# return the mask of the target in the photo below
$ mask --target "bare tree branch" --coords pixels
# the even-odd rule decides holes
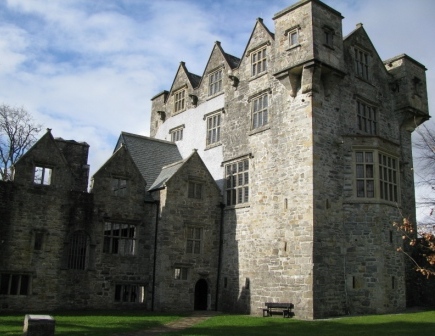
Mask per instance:
[[[16,108],[4,104],[0,106],[0,178],[5,181],[11,179],[11,173],[10,169],[17,161],[36,141],[36,136],[41,130],[42,126],[34,122],[30,114],[23,107]]]

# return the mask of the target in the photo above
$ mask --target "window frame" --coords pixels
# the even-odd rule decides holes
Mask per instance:
[[[269,92],[264,92],[252,98],[250,103],[251,107],[251,130],[256,130],[265,127],[269,124],[269,112],[270,108],[269,101]]]
[[[137,247],[137,225],[135,224],[115,221],[107,221],[104,223],[103,242],[103,254],[125,256],[135,256]],[[119,230],[119,234],[114,234],[117,230]],[[122,233],[123,230],[126,230],[124,236]],[[131,236],[131,231],[133,233]]]
[[[90,239],[88,234],[82,230],[72,232],[69,238],[67,260],[67,269],[78,270],[87,270],[88,266],[90,247]]]
[[[171,137],[171,142],[182,141],[183,139],[184,127],[186,126],[182,125],[180,126],[178,126],[169,130],[169,133]]]
[[[387,202],[396,204],[400,204],[400,182],[399,161],[398,157],[377,149],[359,148],[353,150],[353,165],[354,173],[353,177],[354,185],[354,195],[357,200],[367,200]],[[361,161],[357,158],[358,153],[363,153]],[[371,182],[373,189],[372,191],[367,187]],[[371,159],[366,160],[366,154],[370,154]],[[368,194],[367,190],[373,192]]]
[[[267,45],[266,45],[254,51],[252,51],[250,55],[251,59],[251,75],[252,77],[257,76],[267,71]]]
[[[43,165],[35,165],[33,172],[33,183],[34,185],[47,186],[52,185],[53,177],[53,168],[49,166]],[[38,176],[38,172],[42,172],[40,176]]]
[[[230,206],[245,205],[249,203],[250,199],[250,186],[249,182],[250,178],[250,166],[249,157],[246,157],[226,163],[224,168],[225,176],[225,202],[226,206]]]
[[[188,280],[189,274],[189,268],[187,267],[181,267],[177,266],[175,267],[174,268],[174,278],[172,279],[179,281],[183,281]]]
[[[31,295],[31,282],[32,278],[30,274],[23,273],[5,272],[0,272],[0,296],[27,296]],[[23,279],[27,279],[24,282]],[[7,284],[5,285],[6,280]]]
[[[198,181],[193,180],[189,180],[188,183],[188,198],[193,199],[202,199],[203,195],[203,183]]]
[[[209,88],[208,96],[213,96],[218,94],[223,91],[223,68],[219,68],[208,75],[209,81],[208,89]]]
[[[203,250],[203,237],[204,231],[202,227],[198,226],[187,226],[185,231],[186,237],[186,249],[185,249],[187,254],[198,255],[202,254]]]
[[[378,135],[378,112],[376,106],[367,103],[363,101],[358,99],[357,102],[357,126],[358,130],[367,134],[374,135]]]
[[[221,133],[222,113],[220,112],[209,115],[206,118],[207,135],[206,140],[206,146],[210,146],[215,144],[219,144],[221,140]]]
[[[146,302],[146,286],[142,284],[120,283],[116,283],[114,289],[114,302],[137,304],[142,304]],[[133,295],[134,293],[134,298],[132,301]]]
[[[369,71],[370,60],[370,56],[369,52],[357,47],[355,47],[354,50],[354,58],[355,70],[356,76],[367,81],[370,80]]]
[[[183,88],[176,90],[173,95],[174,97],[174,113],[179,113],[185,110],[186,110],[186,96],[187,90],[184,86]]]
[[[118,197],[122,197],[127,196],[128,192],[128,180],[124,178],[112,177],[112,195]]]

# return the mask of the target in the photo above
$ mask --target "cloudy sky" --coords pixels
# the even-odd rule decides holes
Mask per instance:
[[[241,57],[257,18],[261,17],[268,28],[274,32],[272,16],[278,11],[296,2],[295,0],[0,0],[0,104],[25,107],[44,128],[52,128],[53,136],[87,142],[91,146],[90,157],[91,173],[95,172],[110,155],[121,131],[149,135],[150,98],[163,90],[169,89],[180,61],[185,61],[189,71],[201,76],[215,41],[220,41],[225,52]],[[357,23],[363,23],[381,58],[387,59],[405,52],[426,66],[431,109],[435,103],[435,0],[323,0],[344,15],[343,26],[344,36],[352,31]]]

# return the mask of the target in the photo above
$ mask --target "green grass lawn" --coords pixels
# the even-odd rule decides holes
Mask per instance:
[[[216,316],[197,325],[189,329],[175,333],[169,335],[199,336],[228,335],[242,336],[247,335],[274,335],[279,336],[283,335],[300,336],[347,336],[351,335],[364,336],[380,336],[389,335],[393,336],[431,335],[435,335],[435,311],[427,311],[423,312],[388,315],[378,315],[336,318],[327,320],[305,321],[293,319],[284,319],[280,317],[266,318],[235,315],[222,315]]]
[[[326,320],[304,321],[293,319],[284,319],[278,316],[266,318],[241,315],[217,315],[188,329],[167,334],[165,335],[185,335],[198,336],[231,335],[239,336],[248,335],[277,335],[306,336],[310,335],[333,336],[351,335],[362,336],[404,335],[409,336],[426,334],[431,335],[435,334],[435,311],[424,311],[412,313],[335,318]],[[147,329],[170,322],[183,317],[183,315],[170,315],[137,311],[116,312],[112,311],[104,311],[96,312],[90,311],[81,313],[75,312],[61,312],[49,313],[56,319],[56,335],[67,336],[82,336],[87,335],[98,336],[102,335],[107,336],[122,332]],[[22,335],[24,315],[0,315],[0,336]]]
[[[78,312],[74,311],[72,312],[54,312],[48,313],[44,312],[39,314],[54,316],[56,322],[55,335],[66,336],[83,336],[87,335],[98,336],[107,336],[117,333],[152,328],[176,320],[186,315],[166,314],[137,311],[90,311]],[[23,335],[24,314],[20,314],[8,315],[0,314],[0,336]]]

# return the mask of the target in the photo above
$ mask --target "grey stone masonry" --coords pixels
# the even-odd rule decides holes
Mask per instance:
[[[258,19],[238,64],[232,68],[225,60],[221,44],[215,45],[203,76],[195,88],[188,79],[187,65],[182,62],[171,90],[153,98],[151,117],[151,133],[160,139],[165,137],[164,131],[176,126],[177,115],[184,114],[185,138],[176,143],[181,149],[189,143],[189,115],[197,111],[207,116],[203,106],[224,96],[224,110],[220,124],[221,176],[224,201],[222,253],[218,309],[259,315],[264,302],[294,302],[296,317],[308,319],[347,314],[380,313],[398,311],[404,308],[409,292],[410,272],[401,255],[395,252],[401,241],[391,224],[403,213],[413,217],[415,210],[412,168],[411,134],[415,127],[429,118],[428,112],[425,67],[407,55],[400,55],[382,63],[362,24],[344,38],[342,31],[342,14],[318,0],[302,0],[274,15],[275,29],[273,33]],[[197,106],[187,104],[183,110],[174,112],[173,92],[184,86],[197,98]],[[220,67],[224,69],[221,88],[217,96],[209,94],[214,72]],[[211,172],[217,163],[212,160],[204,159]],[[198,153],[206,158],[208,147]],[[210,128],[207,123],[195,127]]]

